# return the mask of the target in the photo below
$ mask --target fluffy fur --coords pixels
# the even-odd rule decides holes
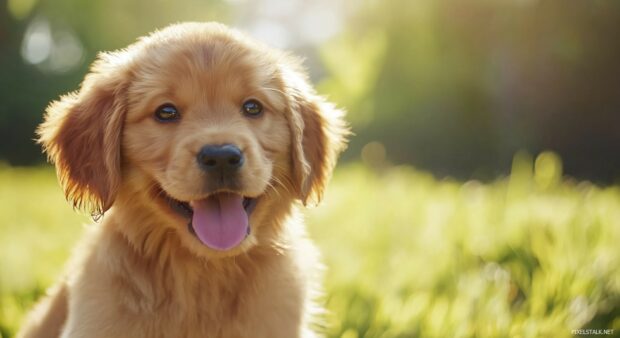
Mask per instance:
[[[75,252],[65,274],[27,318],[18,337],[269,337],[313,337],[312,316],[322,309],[313,303],[320,267],[317,251],[307,237],[296,206],[319,200],[347,135],[340,111],[320,97],[310,87],[297,59],[247,38],[243,34],[214,23],[185,23],[168,27],[143,38],[123,50],[100,54],[78,90],[50,104],[38,132],[42,146],[55,166],[62,186],[72,205],[100,215],[102,220],[90,230]],[[236,144],[245,154],[245,162],[237,178],[237,193],[257,198],[256,209],[250,215],[251,234],[235,248],[220,252],[203,244],[187,229],[187,220],[170,208],[164,195],[182,202],[204,197],[216,190],[196,163],[196,154],[204,144]],[[162,103],[174,103],[182,117],[175,123],[163,123],[154,119],[154,112]],[[265,106],[263,115],[255,119],[241,114],[241,104],[249,98],[257,99]]]

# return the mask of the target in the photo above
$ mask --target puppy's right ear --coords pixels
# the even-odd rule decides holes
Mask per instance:
[[[76,208],[83,208],[95,214],[101,214],[111,207],[120,182],[120,148],[123,122],[126,108],[125,94],[129,80],[126,57],[119,52],[112,54],[101,54],[92,66],[91,71],[85,78],[79,91],[68,94],[51,103],[46,110],[44,121],[37,129],[38,139],[51,162],[55,163],[58,176],[67,198]]]

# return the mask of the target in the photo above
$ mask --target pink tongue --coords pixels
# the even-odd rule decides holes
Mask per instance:
[[[214,249],[221,250],[228,250],[238,245],[247,236],[248,222],[248,216],[244,209],[242,196],[230,193],[219,193],[202,200],[197,200],[190,202],[193,210],[192,226],[199,239],[206,245]]]

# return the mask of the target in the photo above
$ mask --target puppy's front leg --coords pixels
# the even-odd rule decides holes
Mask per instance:
[[[17,335],[17,338],[55,338],[60,337],[61,331],[67,318],[68,302],[68,292],[66,284],[62,281],[61,283],[49,289],[45,298],[39,302],[33,311],[29,315]]]

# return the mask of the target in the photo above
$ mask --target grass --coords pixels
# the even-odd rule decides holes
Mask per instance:
[[[561,163],[553,154],[543,153],[533,162],[524,155],[517,155],[511,176],[488,184],[437,179],[408,167],[394,167],[374,172],[359,164],[346,165],[337,171],[322,205],[306,212],[309,230],[321,249],[327,266],[325,301],[330,312],[325,320],[328,337],[573,337],[572,329],[586,328],[615,330],[612,336],[620,334],[620,187],[602,187],[561,177]],[[64,200],[50,168],[19,168],[1,167],[0,172],[0,284],[0,332],[4,338],[12,336],[25,312],[59,273],[73,243],[80,237],[81,225],[90,222],[86,216],[76,214]]]

